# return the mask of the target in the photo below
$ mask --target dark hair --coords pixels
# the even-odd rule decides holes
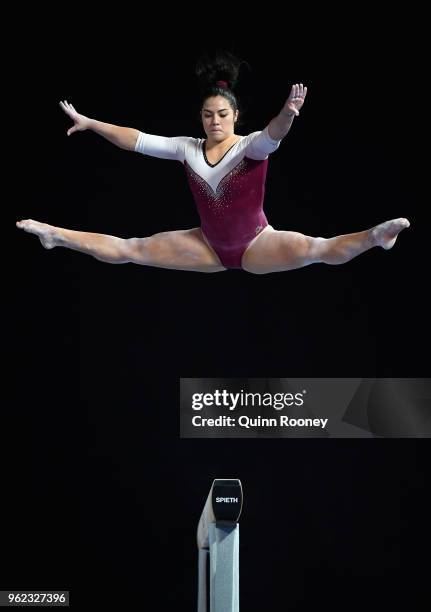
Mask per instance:
[[[220,95],[227,99],[234,111],[240,110],[239,105],[238,97],[235,92],[238,82],[240,69],[242,64],[246,64],[250,70],[251,69],[248,63],[240,59],[230,51],[217,49],[212,55],[206,52],[197,60],[195,72],[198,82],[201,106],[201,109],[205,100],[210,97]],[[227,85],[221,84],[217,85],[217,81],[225,81]],[[237,124],[241,124],[238,119]]]

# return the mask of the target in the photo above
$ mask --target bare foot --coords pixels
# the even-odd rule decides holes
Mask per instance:
[[[56,246],[55,235],[55,227],[47,224],[38,222],[31,219],[19,221],[16,224],[17,227],[27,232],[35,234],[39,237],[41,244],[47,249],[51,249]]]
[[[376,246],[380,246],[386,250],[392,248],[400,232],[404,229],[410,227],[410,222],[405,218],[397,218],[399,219],[390,220],[376,226],[371,230]]]

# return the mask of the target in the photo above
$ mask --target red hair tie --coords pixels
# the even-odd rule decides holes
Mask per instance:
[[[228,85],[227,81],[221,80],[220,80],[216,82],[216,85],[222,88],[228,89]]]

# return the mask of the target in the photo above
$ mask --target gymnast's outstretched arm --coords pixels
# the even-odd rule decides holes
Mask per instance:
[[[64,102],[60,102],[60,106],[75,124],[66,132],[68,136],[77,131],[91,130],[103,137],[120,148],[127,150],[134,151],[138,137],[139,131],[133,128],[123,127],[101,122],[78,113],[73,106],[65,100]]]
[[[195,139],[188,137],[166,137],[148,134],[132,128],[118,126],[101,122],[87,117],[78,113],[72,105],[66,101],[59,103],[66,114],[73,120],[74,124],[67,132],[69,136],[76,131],[91,130],[95,132],[119,147],[126,150],[136,152],[155,157],[167,159],[183,161],[185,156],[184,149],[186,143]]]
[[[279,114],[270,121],[268,128],[269,136],[275,140],[280,140],[286,136],[292,125],[294,118],[299,115],[299,109],[303,106],[307,93],[307,89],[302,83],[293,85],[289,96]]]

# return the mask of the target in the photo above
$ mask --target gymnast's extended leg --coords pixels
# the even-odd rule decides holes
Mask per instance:
[[[368,230],[339,236],[327,239],[323,238],[315,238],[295,232],[285,231],[278,231],[271,228],[259,235],[247,249],[242,257],[242,267],[247,271],[258,274],[297,269],[314,263],[341,264],[376,246],[389,249],[393,246],[399,233],[410,225],[409,221],[403,217],[382,223]]]
[[[130,263],[173,269],[206,272],[215,272],[225,270],[217,256],[208,246],[202,236],[201,229],[197,228],[159,233],[146,238],[137,238],[123,239],[118,237],[102,234],[75,231],[57,227],[29,219],[17,222],[17,227],[27,232],[36,234],[45,248],[50,249],[56,246],[61,246],[91,255],[101,261],[115,264]]]

